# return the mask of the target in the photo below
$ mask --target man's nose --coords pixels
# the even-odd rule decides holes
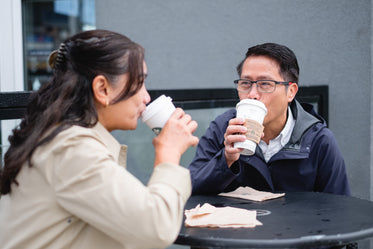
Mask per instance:
[[[251,99],[258,99],[260,94],[259,90],[258,92],[258,87],[257,83],[253,83],[251,88],[248,93],[248,98]]]

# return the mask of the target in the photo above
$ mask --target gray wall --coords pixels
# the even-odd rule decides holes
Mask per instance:
[[[233,86],[232,81],[237,78],[235,67],[242,58],[246,50],[250,46],[265,42],[276,42],[289,46],[296,54],[301,68],[300,85],[307,86],[329,84],[329,126],[335,135],[346,161],[349,178],[354,196],[370,199],[372,190],[371,177],[371,167],[372,115],[370,109],[372,105],[371,74],[371,0],[243,0],[119,0],[96,0],[96,9],[97,27],[116,31],[124,34],[145,47],[149,76],[146,84],[148,89],[223,88]]]

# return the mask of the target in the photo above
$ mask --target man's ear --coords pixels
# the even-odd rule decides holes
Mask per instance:
[[[109,105],[109,83],[106,78],[106,77],[102,75],[98,75],[93,79],[92,84],[93,93],[95,100],[103,106],[105,107]]]
[[[298,84],[294,83],[293,83],[289,85],[288,88],[287,95],[289,104],[291,102],[292,102],[295,97],[296,93],[297,95],[298,88]]]

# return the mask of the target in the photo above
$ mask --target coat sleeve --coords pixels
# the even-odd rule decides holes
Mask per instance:
[[[147,187],[143,184],[123,167],[119,166],[103,143],[88,134],[65,139],[63,144],[57,144],[58,148],[53,153],[54,174],[52,180],[58,204],[73,215],[98,230],[106,234],[128,248],[160,248],[168,246],[176,239],[182,223],[184,206],[191,193],[191,183],[189,171],[181,166],[164,163],[156,166]]]
[[[229,119],[233,118],[232,111],[230,110],[216,118],[210,125],[204,136],[202,136],[196,150],[196,154],[193,160],[189,166],[192,180],[192,194],[217,194],[224,191],[225,188],[237,177],[228,166],[224,154],[224,135],[228,125]]]
[[[315,145],[313,147],[317,149],[311,157],[317,158],[317,176],[315,186],[315,191],[320,192],[324,192],[345,195],[350,195],[350,189],[347,176],[345,164],[342,154],[338,146],[335,138],[332,132],[328,128],[324,128],[320,133],[315,141]]]

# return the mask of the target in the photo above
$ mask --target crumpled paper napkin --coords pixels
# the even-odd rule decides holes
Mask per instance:
[[[240,187],[235,190],[231,192],[223,193],[221,193],[218,195],[223,196],[239,198],[256,201],[263,201],[267,200],[281,197],[285,195],[285,193],[274,193],[256,190],[250,187]]]
[[[262,223],[256,219],[256,210],[248,210],[239,208],[229,207],[215,207],[205,202],[201,207],[199,203],[195,208],[188,210],[184,212],[186,217],[185,222],[186,227],[208,227],[231,228],[240,228],[238,227],[252,228],[258,225],[262,225]]]

